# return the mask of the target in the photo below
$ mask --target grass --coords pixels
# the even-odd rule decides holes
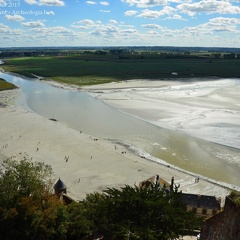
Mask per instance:
[[[19,58],[5,59],[3,67],[6,71],[18,73],[30,77],[34,74],[45,77],[47,79],[71,84],[82,85],[88,85],[104,83],[115,81],[134,79],[151,79],[176,78],[176,76],[172,75],[172,72],[178,72],[178,78],[203,77],[207,77],[211,76],[218,77],[240,77],[240,59],[209,59],[205,58],[191,59],[120,59],[116,56],[91,56],[63,57],[39,57]]]
[[[12,84],[7,82],[3,79],[0,78],[0,91],[13,89],[18,88],[16,86]]]
[[[240,192],[236,191],[233,190],[230,194],[229,196],[234,202],[237,206],[238,207],[240,207]]]

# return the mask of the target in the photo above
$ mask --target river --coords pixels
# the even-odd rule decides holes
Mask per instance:
[[[5,73],[0,73],[0,77],[20,87],[22,92],[21,97],[17,100],[17,104],[24,106],[39,114],[48,118],[54,118],[72,128],[94,136],[129,144],[137,151],[144,155],[149,154],[153,161],[166,162],[166,164],[173,165],[190,172],[218,181],[224,182],[230,184],[239,185],[240,159],[239,161],[240,149],[230,147],[199,139],[183,133],[160,127],[129,115],[123,113],[105,104],[98,99],[93,97],[86,92],[74,90],[67,90],[53,86],[43,81],[25,78]]]

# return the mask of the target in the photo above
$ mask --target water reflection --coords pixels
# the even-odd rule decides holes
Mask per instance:
[[[89,134],[95,136],[113,139],[119,139],[131,143],[139,148],[144,150],[153,156],[164,160],[183,169],[190,171],[221,181],[238,185],[239,183],[239,177],[240,167],[237,161],[240,155],[240,150],[212,143],[188,136],[188,135],[158,127],[120,112],[106,105],[99,100],[92,97],[86,93],[58,88],[52,86],[43,82],[12,76],[8,74],[0,73],[1,77],[13,83],[21,88],[24,97],[29,108],[38,113],[48,118],[55,118],[60,121],[65,123],[70,127]],[[236,159],[235,163],[226,161],[228,157]],[[19,102],[23,102],[23,98],[21,98]]]

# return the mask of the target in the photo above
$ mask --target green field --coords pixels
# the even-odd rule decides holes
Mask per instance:
[[[115,81],[134,79],[153,79],[180,78],[201,77],[240,77],[240,59],[216,59],[200,58],[192,59],[188,58],[176,59],[168,59],[140,58],[119,59],[118,56],[91,56],[61,57],[35,57],[13,58],[5,59],[3,67],[5,71],[19,73],[19,74],[32,77],[34,73],[47,79],[71,84],[82,85],[87,85],[103,83]],[[173,75],[172,72],[177,72],[178,76]]]
[[[0,91],[4,90],[15,89],[16,87],[16,86],[12,84],[7,82],[3,79],[0,78]]]

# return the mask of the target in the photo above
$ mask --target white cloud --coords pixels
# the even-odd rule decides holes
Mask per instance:
[[[7,26],[3,24],[0,23],[0,33],[10,33],[11,31],[11,29]]]
[[[179,14],[175,14],[173,15],[166,18],[167,19],[183,20],[187,20],[185,19],[183,19],[182,16],[178,15]]]
[[[71,27],[78,29],[87,29],[88,27],[87,26],[79,25],[72,24]]]
[[[240,25],[240,19],[236,18],[229,18],[220,17],[216,18],[210,19],[208,23],[200,25],[200,27],[204,27],[213,31],[225,31],[236,32],[240,32],[240,31],[237,30],[237,25]]]
[[[110,26],[110,24],[113,25],[113,24],[115,25],[119,23],[117,21],[112,19],[110,21],[109,19],[109,24],[105,25],[100,21],[98,21],[94,22],[93,20],[89,19],[84,19],[73,23],[72,26],[72,27],[82,29],[86,29],[95,28],[95,30],[99,28],[105,28],[109,27],[110,28],[115,26]]]
[[[214,39],[223,42],[228,42],[226,41],[237,39],[240,33],[239,29],[238,31],[236,26],[240,25],[240,19],[234,18],[227,18],[219,17],[211,19],[207,22],[193,27],[185,27],[182,32],[183,34],[194,37],[194,38],[199,37],[201,37],[203,42],[207,40],[206,39],[204,40],[204,36],[212,40],[210,42]],[[230,35],[232,39],[228,39]],[[213,42],[213,45],[217,43]],[[222,40],[224,39],[225,41]]]
[[[113,39],[118,40],[118,44],[121,40],[125,41],[125,39],[131,39],[138,34],[138,31],[131,25],[126,25],[122,22],[121,21],[119,25],[119,22],[113,19],[109,20],[109,22],[105,23],[100,22],[102,21],[95,21],[95,22],[89,19],[84,19],[73,23],[73,27],[80,29],[83,29],[85,36],[88,35],[88,39],[94,39],[98,41],[103,41],[104,38],[104,42],[109,41],[110,44],[110,41],[112,46],[113,42]],[[88,30],[91,29],[91,31]]]
[[[139,12],[134,10],[130,10],[123,13],[125,14],[123,15],[128,16],[133,16],[137,14]]]
[[[128,37],[128,38],[131,37],[136,36],[138,33],[139,32],[135,29],[124,29],[119,32],[119,33],[121,36]]]
[[[121,1],[126,3],[130,5],[130,6],[134,6],[135,5],[140,8],[152,7],[154,6],[167,5],[168,1],[169,0],[121,0]]]
[[[163,29],[163,27],[157,24],[145,24],[141,26],[145,28],[156,29]]]
[[[197,14],[198,13],[206,13],[210,14],[214,13],[223,14],[239,14],[240,12],[240,7],[232,5],[231,3],[227,1],[207,0],[203,0],[203,1],[192,3],[184,3],[177,6],[177,10],[178,9],[182,12],[189,15],[189,16],[193,16]]]
[[[103,36],[110,36],[108,37],[112,36],[111,37],[118,35],[119,31],[119,28],[118,28],[114,26],[100,26],[102,27],[97,28],[92,32],[91,33],[92,35]]]
[[[112,24],[116,24],[119,23],[115,20],[110,20],[109,22]]]
[[[36,4],[37,4],[37,1],[35,0],[23,0],[27,3],[31,5]]]
[[[110,10],[100,10],[100,12],[110,13]]]
[[[150,30],[149,32],[148,30],[148,35],[150,35],[154,37],[159,36],[159,32]]]
[[[41,5],[56,6],[63,6],[66,4],[61,0],[39,0],[39,4]]]
[[[103,2],[99,2],[100,4],[105,6],[109,6],[109,3],[105,1],[101,1]]]
[[[45,28],[34,28],[31,30],[39,34],[47,36],[55,36],[55,34],[66,35],[73,35],[74,33],[73,31],[61,26],[55,26],[57,27]]]
[[[89,19],[83,19],[85,20],[81,20],[77,23],[88,25],[94,25],[94,21]]]
[[[98,4],[94,1],[86,1],[86,4],[89,4],[91,5]]]
[[[6,15],[5,18],[10,21],[20,22],[21,21],[22,21],[26,19],[20,15]]]
[[[40,5],[55,6],[63,6],[65,5],[63,1],[61,0],[38,0],[40,1],[34,0],[25,0],[25,2],[31,5],[35,4]]]
[[[167,15],[174,15],[175,11],[177,10],[171,7],[167,6],[165,7],[161,10],[159,11],[155,11],[147,9],[142,10],[140,14],[139,13],[138,17],[149,18],[153,19],[155,18],[159,18],[160,16]]]
[[[8,47],[9,46],[9,42],[15,43],[14,47],[15,45],[16,47],[16,42],[20,41],[21,42],[24,37],[24,31],[21,29],[11,29],[10,27],[0,23],[0,37],[1,45]]]
[[[45,26],[44,23],[43,23],[40,21],[33,21],[31,22],[26,22],[22,23],[22,26],[26,27],[30,27],[34,28],[39,27],[44,27]]]
[[[240,25],[240,19],[238,18],[229,18],[220,17],[211,19],[210,20],[209,22],[214,23],[223,24],[236,25]]]
[[[84,19],[77,22],[74,22],[72,26],[72,27],[77,28],[85,29],[94,27],[95,25],[96,27],[96,23],[92,20],[88,19]]]
[[[173,15],[175,13],[176,9],[172,7],[169,6],[165,6],[161,11],[158,11],[163,15]]]

